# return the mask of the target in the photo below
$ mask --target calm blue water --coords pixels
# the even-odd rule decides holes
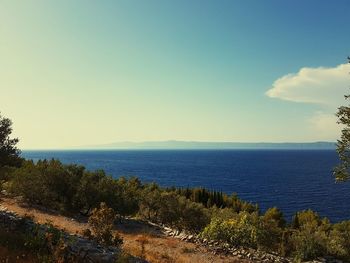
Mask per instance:
[[[25,158],[36,160],[46,158],[56,158],[65,163],[76,163],[84,165],[90,170],[103,169],[113,177],[126,176],[137,176],[144,182],[154,181],[163,186],[201,186],[211,189],[221,190],[227,193],[236,192],[243,199],[258,203],[263,210],[269,207],[276,206],[282,210],[289,220],[295,211],[311,208],[323,216],[327,216],[334,222],[350,218],[350,183],[336,184],[332,175],[332,169],[338,161],[336,152],[331,150],[195,150],[188,150],[184,151],[178,150],[136,150],[128,151],[26,151],[22,153]]]

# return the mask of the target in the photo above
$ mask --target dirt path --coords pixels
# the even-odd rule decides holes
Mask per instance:
[[[221,262],[225,263],[234,262],[250,262],[248,261],[239,259],[233,256],[215,255],[203,247],[195,244],[186,242],[170,237],[165,236],[153,227],[134,220],[126,220],[117,228],[124,240],[123,249],[129,253],[136,256],[140,256],[153,263],[168,263],[172,262],[185,263],[212,263]],[[71,218],[61,215],[54,211],[50,211],[37,207],[29,206],[15,199],[4,197],[0,197],[0,205],[22,216],[27,215],[31,216],[38,223],[45,223],[50,222],[55,226],[68,232],[75,234],[80,234],[84,229],[89,228],[85,218],[81,217],[75,218]]]

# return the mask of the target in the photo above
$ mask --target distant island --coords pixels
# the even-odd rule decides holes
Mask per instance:
[[[161,149],[170,149],[212,149],[273,149],[310,150],[318,150],[327,149],[331,150],[336,149],[336,142],[315,142],[293,143],[273,143],[263,142],[253,143],[231,142],[211,142],[189,141],[184,141],[170,140],[168,141],[159,141],[137,142],[119,142],[107,144],[86,146],[79,148],[88,149]]]

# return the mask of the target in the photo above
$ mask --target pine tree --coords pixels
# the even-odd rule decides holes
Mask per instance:
[[[349,174],[350,166],[350,105],[344,106],[339,107],[336,115],[338,118],[338,123],[344,125],[344,128],[342,129],[341,136],[340,140],[337,141],[337,150],[340,160],[340,164],[334,168],[334,175],[337,181],[345,181],[350,179],[350,172]],[[350,99],[350,95],[345,95],[346,100]],[[350,57],[348,57],[349,62],[350,64]]]
[[[19,166],[21,162],[21,158],[19,156],[20,152],[18,148],[17,150],[16,144],[20,141],[16,138],[10,138],[10,136],[12,132],[12,121],[9,119],[1,116],[1,113],[0,115],[0,168],[4,166]]]

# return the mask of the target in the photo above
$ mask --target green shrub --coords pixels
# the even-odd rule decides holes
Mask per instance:
[[[140,211],[140,215],[146,217],[147,219],[162,223],[182,230],[183,229],[194,232],[199,232],[210,222],[208,210],[204,208],[201,204],[193,202],[173,192],[162,191],[153,185],[150,185],[145,188],[141,196]]]
[[[70,260],[60,261],[62,258],[67,256],[67,253],[63,253],[63,245],[62,232],[54,227],[50,224],[45,224],[44,227],[38,225],[34,225],[33,229],[19,228],[18,230],[12,231],[5,229],[0,228],[0,245],[5,247],[11,251],[20,255],[26,254],[30,254],[35,260],[35,262],[75,262],[74,260]]]
[[[179,228],[181,228],[194,232],[198,233],[199,232],[210,222],[210,219],[208,210],[204,208],[202,204],[196,203],[189,200],[184,197],[179,197],[178,201],[179,203],[180,209],[180,213]]]
[[[327,254],[327,249],[329,241],[329,236],[328,236],[331,226],[328,220],[320,218],[318,214],[311,210],[307,210],[299,212],[295,215],[294,221],[298,223],[294,223],[296,229],[292,231],[289,239],[289,243],[291,254],[298,259],[303,260],[307,260],[316,258]]]
[[[230,219],[223,220],[218,218],[212,220],[209,225],[205,227],[201,235],[205,238],[222,241],[230,244],[236,246],[238,245],[256,248],[258,245],[258,238],[260,234],[259,223],[259,218],[257,213],[240,212]]]
[[[286,222],[284,218],[283,214],[278,208],[274,207],[273,208],[269,208],[265,213],[262,218],[265,223],[271,223],[277,226],[278,227],[282,228],[285,226]]]
[[[350,262],[350,221],[344,221],[333,225],[332,229],[329,235],[329,240],[327,248],[327,250],[329,254],[340,258],[348,262]]]
[[[272,208],[267,211],[263,216],[259,216],[258,212],[250,213],[243,211],[239,213],[236,213],[229,209],[223,210],[214,216],[213,217],[211,222],[201,233],[202,237],[210,239],[217,240],[228,243],[235,246],[239,245],[240,246],[250,247],[263,249],[271,251],[279,251],[281,243],[283,230],[282,226],[284,223],[283,215],[279,210]]]
[[[161,190],[159,186],[153,183],[147,185],[142,189],[140,201],[139,214],[140,216],[149,220],[156,221],[158,221],[158,212],[160,209],[162,201],[161,198]]]
[[[56,160],[43,160],[36,163],[29,161],[25,161],[21,167],[15,170],[12,174],[10,182],[8,184],[8,190],[15,195],[21,195],[29,202],[43,205],[58,210],[71,210],[77,186],[83,173],[84,168],[79,166],[71,165],[67,166]]]
[[[306,260],[313,259],[326,254],[327,240],[327,236],[325,232],[319,230],[315,231],[311,228],[306,228],[296,232],[292,234],[291,239],[292,244],[294,249],[293,255],[297,258],[302,260]]]
[[[99,208],[95,208],[92,212],[91,216],[89,218],[88,222],[92,229],[94,239],[98,242],[105,245],[109,245],[120,246],[123,242],[121,238],[118,233],[113,233],[114,221],[116,217],[115,213],[113,209],[108,207],[105,203],[101,203]]]
[[[284,254],[283,249],[284,251],[282,240],[284,229],[286,222],[281,211],[275,207],[267,210],[264,215],[259,218],[259,224],[258,238],[257,242],[259,247],[263,248],[265,250],[269,250],[278,251]]]

